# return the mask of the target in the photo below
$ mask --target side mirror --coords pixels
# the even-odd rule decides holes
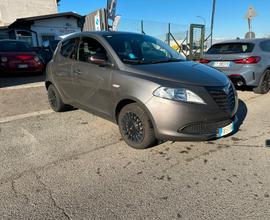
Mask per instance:
[[[104,54],[95,54],[97,55],[93,55],[89,57],[89,62],[100,66],[106,66],[111,65],[108,61],[108,57]]]

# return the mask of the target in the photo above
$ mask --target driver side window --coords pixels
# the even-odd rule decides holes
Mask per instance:
[[[104,48],[98,41],[92,38],[88,37],[85,37],[81,39],[79,46],[79,61],[84,62],[91,63],[91,60],[90,60],[92,56],[99,56],[106,57],[108,60],[106,51]]]

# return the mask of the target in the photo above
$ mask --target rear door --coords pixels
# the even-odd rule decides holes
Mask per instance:
[[[79,42],[79,38],[72,38],[63,42],[57,56],[53,66],[54,78],[57,87],[60,92],[64,97],[69,99],[72,100],[75,98],[72,89],[73,89],[72,80],[73,75],[72,74],[72,70],[73,64],[76,58],[76,54],[77,48]]]
[[[206,61],[207,60],[206,64],[219,70],[229,74],[234,73],[240,72],[240,71],[245,64],[235,62],[238,60],[245,59],[253,56],[252,52],[253,52],[255,45],[252,43],[238,42],[234,42],[232,43],[223,43],[217,44],[212,46],[203,57]]]
[[[78,49],[78,59],[74,62],[73,69],[73,92],[76,97],[76,102],[81,106],[87,109],[95,111],[97,113],[99,113],[106,117],[112,117],[112,112],[111,75],[113,70],[111,66],[104,67],[91,63],[90,59],[91,55],[102,54],[108,55],[106,50],[99,41],[91,37],[82,37],[79,44]]]

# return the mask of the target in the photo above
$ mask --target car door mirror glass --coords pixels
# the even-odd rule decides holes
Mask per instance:
[[[109,64],[107,56],[103,54],[95,54],[97,55],[93,55],[88,58],[88,62],[91,63],[98,65],[107,65]]]

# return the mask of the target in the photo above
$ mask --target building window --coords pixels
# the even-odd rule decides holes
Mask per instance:
[[[23,41],[28,43],[29,45],[33,46],[33,42],[32,33],[27,31],[16,31],[17,40]]]
[[[42,35],[42,42],[48,41],[52,41],[55,40],[55,36],[53,35]]]

